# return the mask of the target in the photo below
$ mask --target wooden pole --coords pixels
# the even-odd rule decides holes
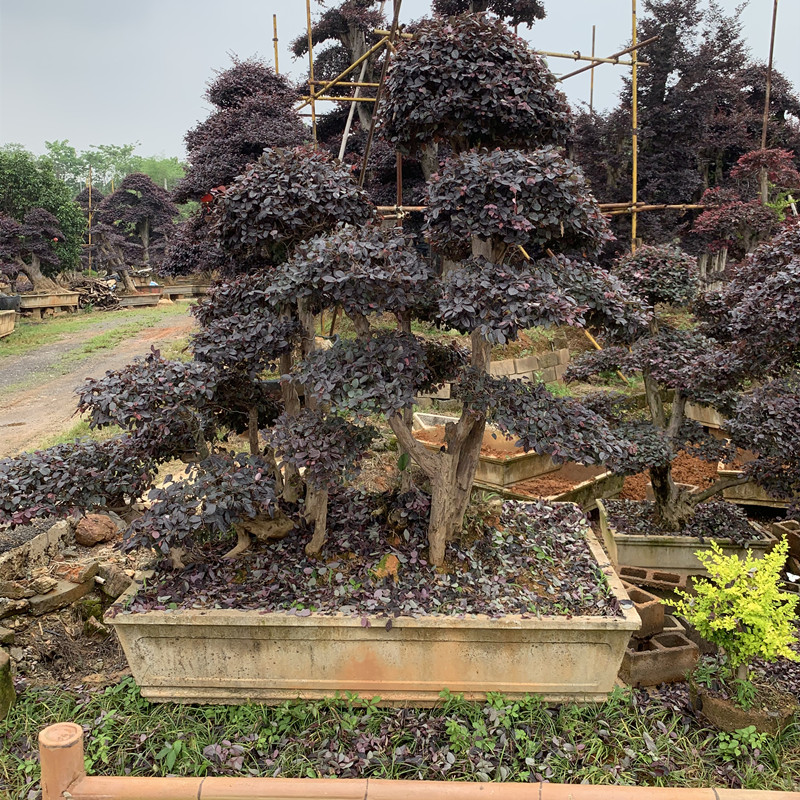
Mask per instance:
[[[310,0],[306,0],[307,22],[308,49],[309,59],[309,81],[311,109],[313,148],[317,149],[316,111],[315,108],[315,94],[311,82],[314,81],[313,58],[313,42],[311,20],[311,13]]]
[[[595,59],[595,63],[591,63],[572,72],[558,78],[556,82],[560,82],[592,69],[602,63],[633,65],[633,60],[629,62],[625,62],[619,61],[618,56],[633,52],[646,46],[654,42],[660,38],[659,34],[641,42],[616,53],[606,59]],[[637,65],[642,66],[646,63],[639,61]]]
[[[637,226],[638,218],[636,207],[638,200],[638,72],[637,67],[638,49],[634,49],[632,59],[633,63],[632,68],[632,205],[633,209],[631,220],[631,252],[636,253]],[[637,17],[636,0],[632,0],[632,44],[635,48],[637,44]]]
[[[403,206],[403,185],[402,162],[402,155],[400,151],[396,151],[396,204],[398,208]],[[402,224],[402,213],[398,216]]]
[[[359,177],[359,187],[363,187],[366,175],[367,162],[374,135],[377,115],[377,108],[384,84],[388,66],[389,58],[389,52],[387,50],[382,67],[381,77],[379,82],[380,84],[376,92],[375,103],[376,112],[372,116],[368,137],[365,146],[361,170]],[[399,16],[402,0],[394,0],[394,10],[392,23],[389,36],[386,40],[387,48],[391,49],[395,37],[398,31],[399,21]]]
[[[92,204],[92,168],[89,164],[88,183],[88,259],[89,275],[91,278],[92,268],[92,219],[93,215]]]
[[[75,723],[64,722],[48,726],[39,733],[39,749],[41,769],[42,800],[64,800],[69,794],[68,790],[80,779],[85,777],[83,742],[83,729]]]
[[[773,65],[774,46],[778,5],[778,0],[774,0],[772,22],[770,43],[765,95],[765,101],[762,126],[761,147],[762,150],[766,149],[768,120],[771,89],[771,84]]]
[[[594,73],[594,66],[590,71],[590,102],[589,106],[590,116],[593,112],[593,104],[594,82],[595,71]],[[596,29],[596,25],[592,25],[592,59],[595,55]]]
[[[274,55],[275,70],[276,74],[279,74],[279,57],[278,44],[277,19],[277,15],[273,13],[273,33]]]

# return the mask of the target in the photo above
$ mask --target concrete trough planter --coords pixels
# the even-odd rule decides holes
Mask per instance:
[[[178,285],[162,286],[161,289],[162,295],[172,300],[193,297],[203,296],[207,294],[209,289],[209,284],[176,284]]]
[[[484,436],[484,444],[499,450],[508,450],[508,457],[498,457],[481,454],[474,481],[488,488],[508,487],[515,483],[555,471],[558,467],[549,456],[522,452],[499,431],[494,431],[497,435],[496,439],[492,438],[492,429],[487,424],[487,432]],[[416,413],[414,417],[414,432],[436,428],[451,422],[456,422],[457,418],[438,414]],[[436,451],[440,449],[441,443],[422,442],[427,448]]]
[[[800,498],[796,497],[792,499],[778,498],[771,495],[752,481],[741,485],[725,488],[722,493],[722,498],[741,505],[753,505],[777,508],[786,508]],[[737,478],[742,472],[731,466],[718,462],[717,475],[719,479],[728,478]]]
[[[156,293],[118,295],[119,304],[122,307],[157,306],[159,300],[161,296],[160,292]]]
[[[612,498],[617,496],[623,488],[624,478],[611,472],[598,471],[598,468],[588,467],[573,463],[558,466],[556,471],[546,473],[548,477],[557,478],[566,469],[577,476],[575,486],[557,494],[542,496],[548,502],[573,502],[580,506],[583,511],[590,511],[596,508],[596,501],[600,498]],[[498,491],[500,495],[508,499],[529,500],[534,496],[516,484],[498,490],[496,487],[476,481],[475,485],[481,488]],[[585,475],[585,479],[579,479]]]
[[[560,617],[524,618],[515,614],[495,619],[480,615],[463,618],[430,617],[397,617],[387,632],[384,618],[375,618],[369,627],[363,627],[360,617],[311,615],[303,618],[280,613],[227,610],[186,610],[109,613],[104,620],[117,631],[135,679],[146,699],[159,702],[211,703],[280,702],[298,698],[323,698],[350,691],[366,698],[380,697],[383,704],[434,705],[444,688],[479,701],[492,691],[518,698],[535,693],[550,701],[602,701],[613,688],[628,641],[642,623],[593,534],[587,530],[587,541],[615,596],[623,602],[624,617]],[[119,600],[122,606],[136,592],[136,585]]]
[[[702,543],[696,538],[688,536],[631,535],[618,533],[609,522],[607,511],[602,500],[598,500],[599,523],[606,549],[613,564],[649,570],[656,569],[682,575],[707,575],[706,571],[695,555],[697,551],[710,548],[708,542]],[[759,540],[751,542],[748,548],[744,548],[725,538],[716,540],[726,555],[736,554],[743,558],[749,550],[757,557],[763,557],[776,543],[775,537],[762,526],[750,520],[750,525],[759,536]]]
[[[30,313],[34,319],[41,319],[43,312],[48,310],[57,311],[77,310],[79,301],[79,292],[66,292],[36,293],[20,295],[20,313]]]
[[[724,428],[724,417],[715,409],[709,406],[691,402],[687,402],[685,408],[685,414],[686,418],[696,421],[706,427],[716,429],[720,429]]]
[[[14,331],[16,322],[16,312],[13,310],[0,310],[0,338],[10,335]]]

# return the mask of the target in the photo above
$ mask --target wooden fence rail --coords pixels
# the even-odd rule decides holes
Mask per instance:
[[[231,778],[223,777],[188,778],[178,777],[159,778],[87,776],[84,768],[83,729],[75,723],[59,723],[41,730],[39,737],[43,800],[249,800],[459,800],[791,800],[798,800],[798,794],[792,792],[744,791],[721,789],[696,789],[552,784],[546,783],[483,783],[364,779]]]

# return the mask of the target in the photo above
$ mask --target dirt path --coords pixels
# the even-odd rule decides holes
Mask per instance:
[[[0,458],[13,455],[36,446],[45,439],[65,431],[78,421],[74,416],[76,404],[75,389],[88,377],[102,377],[106,371],[118,369],[131,362],[134,357],[147,354],[152,346],[158,347],[185,336],[192,330],[194,321],[187,312],[186,317],[170,315],[108,349],[89,356],[64,373],[62,358],[87,340],[87,331],[67,335],[58,342],[46,345],[23,355],[9,357],[0,361],[0,386],[12,386],[29,379],[34,385],[0,395]],[[95,327],[89,335],[98,333]]]

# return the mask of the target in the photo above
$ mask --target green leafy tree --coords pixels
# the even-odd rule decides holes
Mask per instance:
[[[21,223],[31,209],[43,209],[55,217],[63,237],[55,245],[56,259],[51,263],[64,270],[79,268],[81,244],[85,222],[81,208],[73,201],[73,194],[68,185],[57,177],[49,159],[36,157],[22,150],[2,150],[0,154],[0,212]]]

